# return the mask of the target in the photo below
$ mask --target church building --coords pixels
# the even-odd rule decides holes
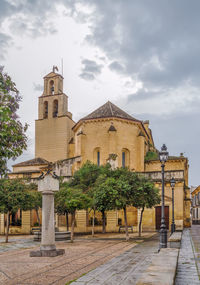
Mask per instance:
[[[43,169],[52,161],[57,176],[63,176],[66,181],[88,160],[98,165],[103,165],[109,162],[112,167],[127,167],[132,171],[143,173],[145,175],[151,177],[157,187],[161,190],[161,165],[149,125],[149,121],[141,121],[131,116],[109,101],[90,114],[82,118],[77,122],[73,122],[72,115],[68,109],[68,96],[63,93],[63,77],[54,70],[44,77],[44,90],[38,101],[38,118],[35,122],[35,158],[13,165],[13,171],[9,175],[10,178],[22,177],[28,177],[36,183]],[[180,229],[190,226],[190,193],[188,185],[188,159],[181,154],[180,156],[169,156],[165,166],[165,204],[166,224],[169,229],[172,218],[172,191],[170,185],[170,180],[173,176],[176,180],[175,191],[175,219],[176,227]],[[21,220],[21,224],[17,225],[13,224],[10,228],[10,233],[30,233],[32,228],[37,222],[34,211],[19,212],[17,218]],[[153,231],[160,229],[161,207],[162,206],[158,205],[151,209],[145,209],[143,217],[143,230]],[[107,211],[106,230],[109,232],[117,232],[120,225],[124,225],[123,215],[122,211]],[[83,210],[77,212],[75,232],[91,232],[91,221],[92,213]],[[133,207],[129,207],[127,212],[128,218],[128,225],[133,226],[134,230],[138,230],[138,223],[141,212]],[[56,223],[60,230],[65,230],[66,226],[65,217],[61,216],[56,216]],[[0,216],[0,234],[4,233],[4,222],[5,218],[2,213]],[[101,216],[99,212],[96,223],[96,231],[101,231]]]

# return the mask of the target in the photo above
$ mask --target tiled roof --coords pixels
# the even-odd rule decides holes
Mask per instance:
[[[109,101],[94,111],[90,114],[83,118],[81,119],[83,120],[92,119],[103,118],[112,117],[116,117],[131,120],[135,121],[139,121],[128,114],[115,105]]]
[[[31,160],[26,161],[13,165],[15,167],[22,166],[26,166],[41,165],[45,165],[50,163],[46,160],[42,158],[38,157],[39,158],[35,158]]]

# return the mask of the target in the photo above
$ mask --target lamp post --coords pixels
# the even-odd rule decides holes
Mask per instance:
[[[174,231],[175,233],[176,226],[174,220],[174,192],[175,182],[176,184],[174,177],[172,177],[170,181],[171,186],[172,190],[172,220],[171,229],[171,233],[172,235]]]
[[[164,143],[162,147],[161,146],[161,151],[159,152],[159,156],[161,164],[162,172],[162,200],[161,215],[161,219],[160,236],[160,243],[159,248],[166,248],[167,246],[167,231],[165,221],[165,209],[164,192],[164,182],[165,184],[164,177],[164,172],[165,164],[168,158],[168,154],[166,145]]]

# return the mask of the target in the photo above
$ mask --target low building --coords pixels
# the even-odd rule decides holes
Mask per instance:
[[[35,157],[31,160],[14,165],[10,178],[23,177],[28,177],[36,182],[43,168],[47,166],[49,162],[53,162],[55,174],[63,176],[67,180],[72,177],[74,172],[82,166],[88,160],[99,165],[103,165],[109,162],[113,168],[118,167],[127,167],[132,171],[139,172],[151,177],[157,187],[161,190],[161,166],[151,130],[149,127],[149,121],[142,121],[135,118],[128,114],[109,101],[90,114],[76,122],[73,121],[72,115],[68,110],[68,96],[63,93],[63,77],[55,72],[50,72],[44,79],[44,92],[39,98],[39,113],[35,125]],[[170,156],[165,166],[165,206],[166,224],[168,229],[172,219],[172,193],[170,185],[170,180],[173,176],[176,180],[175,191],[175,221],[177,228],[182,228],[190,225],[190,192],[188,186],[188,159],[181,154],[180,156]],[[154,209],[145,209],[143,217],[143,230],[155,230],[160,228],[161,212],[161,206],[157,205]],[[88,232],[92,229],[90,224],[92,213],[85,211],[78,211],[76,217],[76,226],[75,231],[80,232]],[[122,211],[109,211],[107,214],[107,231],[115,232],[119,230],[119,225],[124,225],[124,220]],[[26,212],[21,214],[22,224],[18,229],[19,233],[28,233],[35,222],[35,216],[33,212]],[[137,229],[140,216],[140,211],[132,207],[128,207],[128,224]],[[61,230],[66,228],[65,217],[60,216],[56,218],[57,225]],[[102,220],[99,212],[96,221],[96,230],[100,230]],[[0,232],[3,233],[4,229],[4,216],[1,214]]]
[[[193,187],[192,192],[191,190],[192,202],[192,224],[200,224],[200,186],[196,187]]]

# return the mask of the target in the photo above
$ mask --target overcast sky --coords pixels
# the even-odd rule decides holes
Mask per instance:
[[[64,90],[69,97],[69,109],[72,113],[75,121],[89,113],[109,100],[139,119],[149,119],[157,149],[165,142],[171,155],[178,155],[182,152],[189,158],[190,170],[189,182],[193,185],[199,185],[199,159],[200,151],[199,147],[200,135],[199,119],[200,113],[200,38],[199,34],[200,22],[200,0],[177,0],[171,1],[137,0],[0,0],[0,64],[5,66],[5,70],[12,76],[23,98],[20,108],[19,114],[23,122],[28,122],[30,126],[28,131],[29,141],[28,150],[17,161],[27,160],[34,157],[34,121],[37,117],[37,98],[42,94],[43,76],[51,71],[53,65],[57,65],[61,73],[61,59],[63,59]]]

